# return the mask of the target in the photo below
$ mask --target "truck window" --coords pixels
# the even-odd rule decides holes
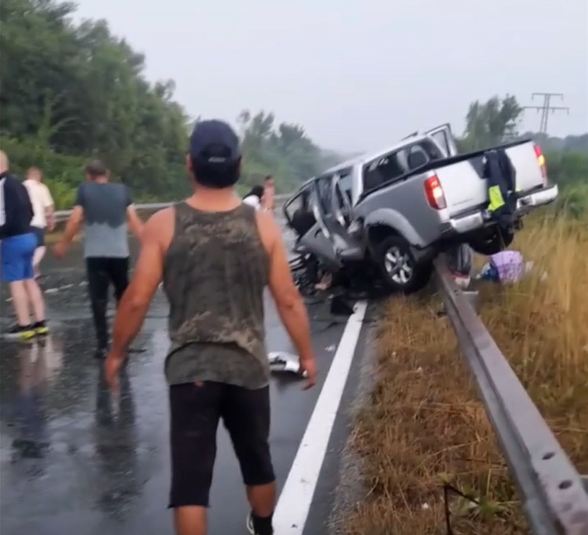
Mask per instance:
[[[331,214],[332,198],[332,176],[330,175],[328,176],[319,178],[317,181],[317,188],[320,206],[319,207],[323,214]]]
[[[445,152],[445,157],[449,157],[451,154],[450,144],[447,136],[447,132],[444,130],[440,130],[430,135],[440,146]]]
[[[310,209],[309,205],[310,191],[310,187],[306,187],[298,193],[288,204],[286,210],[289,218],[292,219],[294,215],[298,210],[309,211]]]
[[[425,139],[407,147],[403,150],[398,152],[398,156],[403,166],[407,171],[411,171],[430,162],[444,158],[444,155],[435,144],[430,141]]]
[[[352,202],[352,174],[351,170],[347,170],[339,173],[339,182],[338,182],[340,189],[346,196],[350,205]],[[342,200],[338,199],[339,204],[342,205]]]
[[[406,155],[402,153],[407,149],[401,149],[377,159],[365,165],[363,169],[363,182],[365,191],[370,190],[384,183],[389,182],[405,174],[408,170],[406,163]]]

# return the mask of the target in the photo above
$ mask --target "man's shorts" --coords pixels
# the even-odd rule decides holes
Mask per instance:
[[[34,278],[34,271],[32,262],[34,252],[37,247],[37,238],[33,232],[11,237],[1,240],[0,245],[0,256],[1,280],[4,282],[13,282],[32,279]]]
[[[35,227],[31,227],[31,232],[36,235],[37,241],[37,247],[41,247],[45,246],[45,229],[43,228]]]
[[[199,385],[193,384],[172,385],[169,390],[171,421],[170,429],[171,445],[172,480],[169,507],[197,506],[208,507],[216,452],[217,427],[221,418],[229,434],[240,465],[243,482],[248,486],[259,486],[273,483],[275,479],[269,444],[270,418],[270,406],[269,387],[253,390],[216,382],[205,382]]]

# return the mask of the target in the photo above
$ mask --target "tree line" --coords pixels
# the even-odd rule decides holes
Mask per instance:
[[[72,206],[84,164],[91,158],[101,158],[111,170],[114,178],[130,185],[137,201],[161,201],[181,198],[189,192],[184,166],[188,135],[194,122],[174,99],[174,84],[172,80],[149,83],[144,76],[145,58],[123,39],[113,35],[105,20],[72,22],[75,4],[53,0],[3,0],[0,12],[2,61],[0,65],[0,143],[10,157],[14,171],[20,175],[32,164],[43,169],[59,209]],[[245,109],[236,120],[243,147],[244,165],[241,189],[247,189],[271,173],[280,192],[290,192],[302,181],[341,161],[345,156],[318,147],[299,124],[276,121],[274,114],[263,110],[254,112]],[[523,109],[513,95],[470,103],[466,116],[466,126],[459,143],[461,152],[483,148],[522,136],[518,131]],[[546,152],[550,175],[568,191],[585,191],[588,187],[587,135],[562,139],[534,135]]]
[[[84,164],[89,158],[99,158],[105,162],[115,178],[129,185],[139,201],[179,199],[189,191],[184,165],[189,131],[193,124],[184,109],[173,99],[174,85],[172,81],[148,82],[144,76],[145,58],[123,39],[112,34],[106,21],[84,21],[76,25],[71,19],[76,9],[74,3],[51,0],[3,0],[0,13],[2,61],[0,65],[0,131],[2,148],[9,153],[14,171],[21,174],[31,165],[42,167],[60,208],[71,206]],[[278,190],[287,191],[296,183],[339,159],[339,155],[323,151],[310,139],[301,126],[287,123],[278,124],[271,113],[245,111],[238,117],[245,150],[244,188],[268,174],[273,174]]]

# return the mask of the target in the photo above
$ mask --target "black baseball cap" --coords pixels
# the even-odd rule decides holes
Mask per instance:
[[[192,161],[196,164],[200,164],[213,167],[225,167],[237,163],[241,156],[240,144],[238,136],[230,125],[225,122],[218,120],[208,120],[198,122],[195,126],[190,138],[190,154]]]

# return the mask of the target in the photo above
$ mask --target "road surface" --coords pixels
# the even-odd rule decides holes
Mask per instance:
[[[80,247],[76,245],[65,262],[58,263],[48,256],[43,266],[52,333],[46,340],[29,343],[2,341],[2,378],[0,385],[0,530],[3,535],[136,535],[160,535],[172,533],[171,515],[166,509],[169,485],[168,414],[163,362],[167,346],[165,297],[158,292],[141,334],[134,345],[126,374],[122,377],[120,398],[115,399],[104,385],[101,364],[93,358],[94,337],[85,288]],[[330,327],[326,305],[310,305],[320,384],[306,393],[298,379],[274,376],[271,383],[272,415],[271,447],[281,494],[276,516],[277,535],[324,535],[337,481],[339,452],[345,440],[349,406],[357,382],[359,358],[366,330],[361,321],[366,308],[359,305],[357,314]],[[220,426],[218,436],[218,451],[209,517],[209,534],[218,535],[246,533],[244,521],[248,511],[238,469],[226,431]],[[266,307],[268,350],[291,351],[291,345],[269,299]],[[9,324],[6,288],[2,288],[2,327]]]

